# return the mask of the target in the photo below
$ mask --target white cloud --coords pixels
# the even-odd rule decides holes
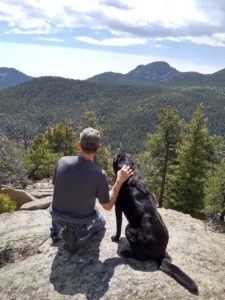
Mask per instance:
[[[40,37],[36,39],[46,41],[53,42],[57,42],[61,43],[65,41],[63,39],[55,38],[48,38]]]
[[[190,36],[185,37],[184,40],[188,40],[196,44],[201,45],[206,45],[216,47],[225,47],[225,33],[220,33],[216,34],[209,36],[194,37]]]
[[[220,0],[156,0],[84,0],[80,1],[64,0],[0,0],[0,20],[4,21],[4,24],[8,24],[8,28],[4,28],[5,32],[17,34],[41,34],[54,33],[65,30],[75,30],[82,27],[94,31],[103,29],[108,31],[112,37],[111,39],[102,39],[98,41],[84,36],[78,37],[85,42],[107,46],[116,45],[119,43],[124,46],[136,44],[139,40],[141,44],[146,44],[146,39],[150,40],[154,39],[171,40],[181,41],[185,39],[197,44],[202,44],[223,47],[224,43],[223,39],[219,35],[225,34],[225,6],[224,1]]]
[[[50,31],[47,29],[33,29],[25,30],[17,28],[14,28],[10,30],[5,32],[5,34],[10,34],[12,33],[22,35],[28,35],[45,34],[49,34]]]
[[[125,9],[126,10],[131,8],[131,6],[127,3],[125,1],[115,0],[100,0],[100,4],[102,4],[106,6],[109,6],[121,9]]]
[[[76,40],[91,44],[106,46],[122,46],[139,45],[143,45],[147,43],[147,39],[139,38],[130,38],[126,37],[122,38],[110,38],[102,40],[98,40],[90,37],[84,36],[78,36],[74,38],[76,39]]]

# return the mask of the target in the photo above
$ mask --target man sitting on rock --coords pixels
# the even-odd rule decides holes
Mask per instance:
[[[117,174],[116,180],[110,192],[108,186],[107,176],[104,170],[103,170],[94,163],[94,157],[101,144],[101,139],[99,131],[90,127],[83,130],[80,134],[80,140],[77,146],[79,150],[79,156],[66,156],[61,158],[58,162],[54,171],[53,180],[54,189],[52,206],[50,208],[50,212],[52,216],[51,237],[53,242],[59,241],[61,229],[63,226],[62,236],[65,242],[64,249],[72,253],[76,252],[77,244],[105,227],[105,218],[95,205],[97,197],[102,207],[106,210],[111,210],[116,201],[120,189],[122,185],[133,173],[129,166],[124,166]]]

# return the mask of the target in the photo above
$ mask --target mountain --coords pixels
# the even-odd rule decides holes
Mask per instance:
[[[208,119],[208,126],[211,134],[216,134],[225,136],[225,120],[224,116],[225,110],[224,104],[225,88],[202,86],[179,88],[170,88],[150,86],[138,86],[103,84],[86,81],[68,79],[57,77],[40,77],[16,86],[0,91],[0,132],[11,138],[18,140],[31,139],[38,133],[45,131],[48,125],[53,125],[59,122],[62,122],[74,128],[78,128],[82,121],[83,114],[87,111],[93,111],[96,115],[100,124],[104,129],[104,137],[103,142],[111,146],[113,154],[121,144],[125,151],[135,154],[143,150],[143,145],[148,133],[153,131],[158,120],[161,109],[169,106],[173,106],[177,108],[179,113],[186,121],[190,120],[199,103],[203,103],[205,107],[205,113]],[[214,79],[222,78],[220,73]]]
[[[2,89],[10,87],[33,79],[32,77],[25,74],[13,68],[0,67],[0,89]]]
[[[97,75],[89,79],[88,80],[88,81],[97,83],[112,84],[118,84],[123,82],[124,75],[120,73],[108,72],[104,72],[104,73]]]
[[[88,81],[100,83],[117,84],[140,85],[156,86],[173,87],[178,87],[202,85],[208,85],[222,87],[225,85],[225,69],[212,74],[206,75],[196,72],[181,72],[172,67],[166,62],[160,61],[144,65],[140,65],[126,74],[107,72],[94,76],[88,79]]]
[[[159,82],[166,82],[178,76],[179,76],[180,72],[170,66],[168,63],[164,62],[156,62],[145,65],[140,65],[138,66],[133,70],[125,74],[125,79],[137,82],[142,81],[147,83],[148,82],[152,82],[150,83],[155,84]]]

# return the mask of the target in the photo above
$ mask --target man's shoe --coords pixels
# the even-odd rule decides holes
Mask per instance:
[[[50,236],[51,240],[52,238],[52,243],[57,243],[61,238],[60,237],[60,233],[51,233]]]
[[[76,244],[77,240],[75,232],[69,231],[68,229],[64,229],[62,233],[62,237],[64,241],[64,244],[63,249],[73,254],[75,253],[77,249],[77,245]]]
[[[60,241],[60,237],[58,236],[52,236],[52,242],[54,243],[58,243],[56,242]]]

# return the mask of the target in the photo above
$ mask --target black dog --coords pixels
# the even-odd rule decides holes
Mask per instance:
[[[153,196],[146,188],[139,174],[134,169],[134,163],[128,155],[124,153],[118,153],[113,160],[113,166],[115,174],[125,165],[129,165],[134,171],[134,175],[127,180],[123,185],[120,190],[115,206],[117,229],[115,236],[112,237],[112,241],[118,242],[121,234],[122,213],[124,213],[128,221],[125,231],[126,237],[130,245],[131,251],[127,250],[121,252],[121,255],[126,258],[133,258],[139,260],[156,259],[159,269],[172,277],[191,292],[198,295],[198,288],[194,281],[176,266],[172,264],[166,256],[166,248],[168,243],[169,237],[168,231],[155,205]]]

